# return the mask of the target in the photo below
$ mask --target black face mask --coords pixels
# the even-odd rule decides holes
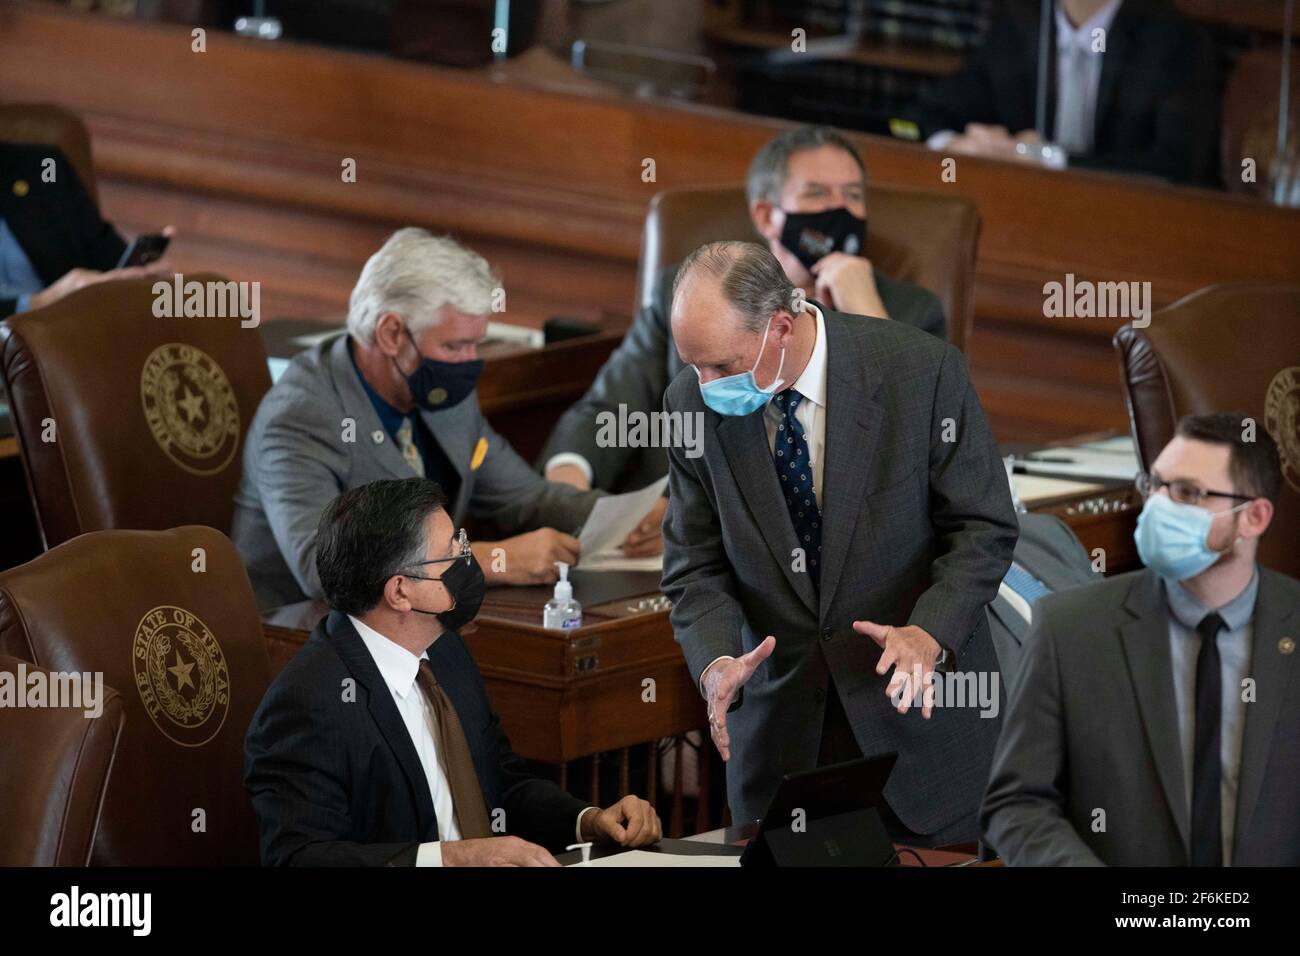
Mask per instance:
[[[809,271],[821,259],[832,252],[842,252],[849,255],[861,255],[865,249],[867,220],[856,217],[844,206],[818,213],[787,212],[780,239],[781,245],[791,252]]]
[[[474,556],[470,554],[467,559],[458,558],[438,577],[450,594],[454,602],[451,608],[440,612],[432,612],[413,607],[418,613],[434,615],[447,630],[456,631],[475,618],[480,609],[485,593],[485,577]]]
[[[415,371],[408,375],[402,372],[394,359],[394,366],[405,381],[415,404],[426,411],[436,411],[452,407],[464,400],[475,388],[484,366],[483,360],[460,362],[447,362],[426,357],[421,354],[408,328],[407,333],[421,361]]]

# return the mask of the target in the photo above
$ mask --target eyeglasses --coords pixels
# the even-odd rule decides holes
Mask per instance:
[[[418,567],[430,564],[447,563],[464,559],[468,565],[472,554],[466,530],[461,528],[454,539],[456,546],[456,552],[453,556],[422,561],[417,563],[412,567]],[[406,577],[424,580],[441,580],[438,578],[405,572],[396,572]]]
[[[1158,492],[1163,488],[1168,488],[1170,499],[1180,503],[1198,506],[1205,497],[1222,497],[1240,501],[1252,501],[1254,496],[1202,489],[1192,481],[1178,479],[1166,481],[1154,473],[1140,472],[1135,479],[1135,486],[1144,499]]]

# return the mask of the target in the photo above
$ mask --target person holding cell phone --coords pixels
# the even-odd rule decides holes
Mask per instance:
[[[156,262],[174,231],[169,225],[158,235],[141,237],[130,246],[101,212],[63,152],[52,144],[0,143],[0,319],[16,313],[51,305],[77,289],[103,281],[140,277],[157,273],[162,267]]]

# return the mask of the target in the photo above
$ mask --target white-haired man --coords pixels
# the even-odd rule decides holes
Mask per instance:
[[[322,511],[343,491],[377,479],[422,475],[441,484],[450,504],[449,511],[458,528],[467,517],[490,520],[511,538],[477,543],[473,549],[491,584],[541,584],[556,579],[555,561],[577,562],[579,542],[570,534],[584,522],[599,494],[545,481],[489,426],[478,405],[474,386],[484,363],[476,356],[499,281],[483,258],[450,239],[410,227],[396,232],[366,264],[351,296],[347,330],[298,355],[259,405],[246,443],[232,536],[244,559],[260,604],[267,608],[323,595],[315,566],[314,535]]]

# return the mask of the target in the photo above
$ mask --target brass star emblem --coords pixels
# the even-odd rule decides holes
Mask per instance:
[[[190,675],[190,673],[194,666],[193,662],[188,663],[183,663],[178,650],[176,651],[176,664],[168,669],[177,679],[177,690],[180,691],[187,685],[194,689],[195,685]]]
[[[193,424],[196,418],[198,418],[202,407],[203,400],[202,395],[192,394],[187,387],[185,390],[186,398],[177,402],[177,405],[185,410],[188,424]]]

